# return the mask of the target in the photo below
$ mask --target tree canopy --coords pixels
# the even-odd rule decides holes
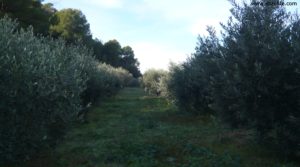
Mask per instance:
[[[40,33],[46,35],[49,33],[49,27],[51,23],[51,19],[53,15],[56,11],[50,3],[46,4],[43,5],[41,0],[0,0],[0,17],[2,17],[6,15],[14,19],[17,19],[22,27],[26,27],[30,25],[34,26],[34,30],[36,33]]]
[[[141,74],[138,67],[139,67],[139,63],[137,59],[135,57],[133,49],[129,46],[122,47],[118,41],[116,40],[110,40],[103,45],[102,54],[102,58],[101,56],[100,61],[102,61],[112,65],[113,66],[117,67],[121,67],[129,71],[136,78],[141,76]]]
[[[120,44],[117,40],[114,39],[107,42],[103,45],[103,61],[116,67],[120,65],[121,56],[120,58],[120,56],[122,52],[122,48]]]
[[[79,10],[75,9],[63,9],[55,13],[56,19],[56,23],[50,26],[50,31],[51,35],[56,37],[58,36],[63,37],[66,41],[71,42],[82,41],[86,41],[91,38],[90,26],[86,19],[85,15]]]
[[[141,74],[138,68],[139,67],[139,63],[135,56],[133,49],[129,46],[126,46],[122,48],[122,52],[120,66],[129,71],[136,78],[141,76]]]

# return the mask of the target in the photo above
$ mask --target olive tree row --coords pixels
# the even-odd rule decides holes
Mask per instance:
[[[92,56],[92,52],[80,45],[68,45],[62,40],[55,40],[41,36],[36,38],[31,28],[19,30],[17,28],[17,23],[6,18],[0,20],[0,109],[0,163],[14,162],[27,159],[39,150],[48,147],[54,146],[63,135],[69,124],[72,120],[75,120],[77,115],[88,102],[95,102],[97,98],[102,97],[110,96],[117,92],[123,86],[125,86],[132,76],[126,70],[120,69],[116,69],[107,65],[98,63]]]
[[[288,14],[282,6],[254,6],[244,3],[240,5],[232,1],[233,6],[232,15],[226,24],[222,24],[223,30],[221,38],[216,35],[215,31],[211,28],[208,29],[210,35],[207,37],[199,37],[199,41],[194,54],[186,62],[179,66],[171,68],[170,79],[168,85],[169,91],[177,104],[186,111],[196,114],[203,114],[208,113],[215,114],[234,128],[250,128],[256,130],[259,141],[269,144],[289,155],[299,155],[300,151],[300,86],[300,34],[300,22],[298,16]]]

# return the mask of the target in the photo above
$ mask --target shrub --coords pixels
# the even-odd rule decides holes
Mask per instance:
[[[109,96],[113,95],[119,90],[124,87],[128,85],[129,81],[133,78],[131,74],[126,70],[122,68],[115,68],[109,65],[100,63],[97,67],[100,74],[102,74],[102,82],[107,92],[106,96],[107,95]]]
[[[218,40],[213,29],[209,28],[211,36],[210,38],[199,38],[199,45],[196,49],[196,53],[195,53],[184,63],[180,65],[171,65],[169,71],[170,69],[170,78],[168,84],[168,88],[170,98],[175,102],[180,109],[193,114],[211,114],[212,112],[210,105],[212,104],[211,83],[210,78],[217,73],[217,68],[211,59],[211,58],[218,55],[217,48],[219,47]]]
[[[140,87],[140,83],[139,79],[135,78],[132,78],[128,83],[128,87]]]
[[[163,95],[164,95],[165,92],[162,91],[164,91],[166,86],[165,83],[166,83],[165,81],[168,74],[167,71],[154,69],[148,69],[143,75],[142,81],[145,91],[151,94],[158,95],[156,96]]]
[[[133,77],[131,73],[130,73],[126,70],[123,68],[119,67],[115,69],[115,73],[117,77],[119,80],[120,84],[122,88],[128,86],[131,81],[132,79],[133,81]]]
[[[186,94],[185,87],[185,76],[183,73],[183,67],[180,63],[180,65],[171,64],[171,65],[169,68],[169,79],[167,83],[168,99],[169,100],[174,103],[181,109],[185,110],[187,108],[183,105],[185,104],[185,99],[189,96]]]
[[[87,74],[92,60],[91,53],[83,47],[77,46],[66,46],[65,42],[61,40],[54,40],[42,37],[35,37],[31,29],[17,31],[17,23],[5,18],[0,20],[0,100],[0,163],[13,162],[28,159],[32,154],[45,147],[54,144],[62,135],[68,123],[73,119],[80,108],[81,101],[80,96],[86,86],[86,82],[88,78]]]
[[[93,103],[100,99],[102,99],[111,96],[115,94],[122,88],[129,85],[129,84],[133,78],[132,74],[131,74],[126,70],[122,68],[116,68],[104,63],[94,62],[92,62],[90,70],[88,74],[89,74],[89,79],[87,83],[87,89],[83,92],[81,96],[83,100],[83,104],[86,105],[90,102]]]

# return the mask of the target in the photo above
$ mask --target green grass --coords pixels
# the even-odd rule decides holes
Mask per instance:
[[[208,116],[196,117],[178,112],[174,106],[166,101],[166,99],[145,95],[142,89],[134,88],[126,88],[119,93],[116,97],[108,99],[92,109],[88,116],[88,123],[84,124],[75,124],[71,131],[67,134],[64,140],[54,151],[50,151],[31,162],[29,166],[70,167],[121,167],[125,166],[136,167],[177,167],[227,167],[247,166],[252,167],[277,167],[297,166],[296,162],[292,163],[284,160],[253,142],[251,132],[225,129],[213,118]]]

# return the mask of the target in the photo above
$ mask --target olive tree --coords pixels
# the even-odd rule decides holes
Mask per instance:
[[[82,46],[66,46],[64,40],[54,40],[42,37],[38,37],[34,36],[32,29],[17,31],[17,23],[5,18],[0,20],[0,100],[0,163],[18,161],[27,159],[34,153],[42,148],[53,145],[62,135],[70,120],[74,119],[81,106],[80,94],[84,91],[88,77],[88,70],[93,59],[90,52]]]

